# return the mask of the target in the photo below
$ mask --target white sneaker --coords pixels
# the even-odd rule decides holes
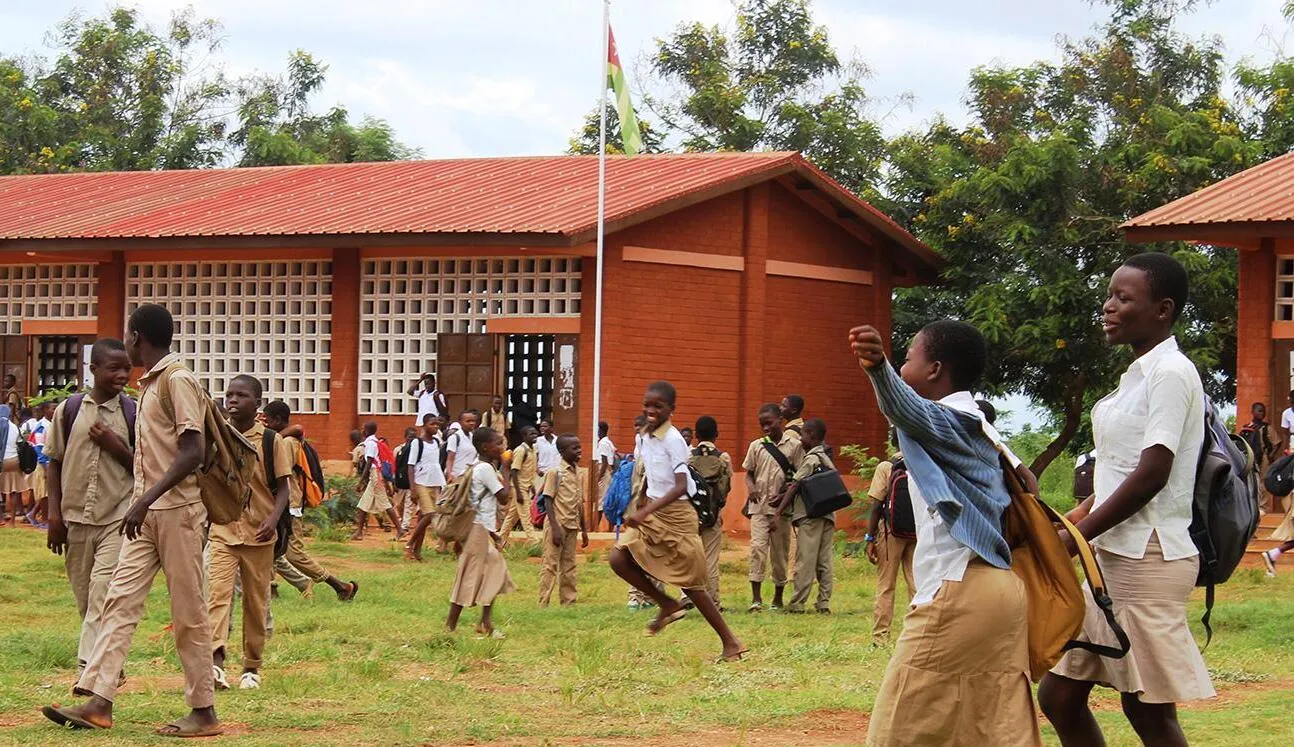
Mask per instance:
[[[259,674],[251,672],[243,672],[240,678],[239,689],[243,690],[256,689],[260,689],[262,680]]]
[[[1271,556],[1270,551],[1266,551],[1261,554],[1266,568],[1266,576],[1270,578],[1274,578],[1277,576],[1275,562]]]
[[[627,609],[634,611],[640,610],[641,606],[639,602],[635,600],[627,602]]]
[[[213,680],[215,688],[219,690],[227,690],[231,688],[225,671],[219,666],[213,665],[212,668]]]

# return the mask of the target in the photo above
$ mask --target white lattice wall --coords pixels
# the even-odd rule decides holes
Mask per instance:
[[[127,270],[127,314],[143,303],[158,303],[167,307],[176,318],[178,349],[205,387],[216,397],[222,397],[230,379],[239,374],[256,375],[265,387],[265,400],[283,399],[295,413],[328,413],[329,407],[332,270],[330,261],[301,261],[150,263],[131,263]]]
[[[98,284],[94,264],[48,265],[0,265],[0,335],[21,335],[23,318],[45,320],[91,320],[97,317]]]
[[[365,260],[363,264],[361,290],[359,408],[361,414],[413,414],[417,403],[404,392],[421,373],[436,370],[437,333],[485,333],[487,319],[493,316],[579,317],[580,312],[581,260],[577,258],[500,258],[404,259]]]
[[[1294,321],[1294,257],[1286,256],[1277,256],[1276,261],[1275,316],[1276,321]]]

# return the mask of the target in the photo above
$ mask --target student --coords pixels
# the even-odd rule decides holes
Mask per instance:
[[[803,448],[799,439],[783,430],[781,406],[769,403],[759,408],[758,419],[764,436],[751,442],[743,463],[748,496],[745,511],[750,520],[751,542],[749,553],[749,577],[752,599],[748,612],[763,611],[762,586],[767,568],[771,565],[774,588],[773,611],[783,608],[789,556],[791,531],[784,520],[782,507],[773,505],[803,458]]]
[[[491,409],[482,416],[481,425],[502,434],[506,439],[512,428],[511,419],[504,413],[504,398],[496,394],[492,399]]]
[[[707,589],[716,607],[723,611],[720,596],[720,570],[719,563],[723,540],[723,522],[722,515],[716,517],[715,526],[700,529],[700,535],[706,558],[707,572]],[[726,481],[730,490],[731,485],[732,471],[730,455],[719,450],[715,444],[719,435],[717,421],[712,416],[702,416],[696,421],[695,433],[699,442],[689,458],[690,465],[696,458],[706,455],[717,454],[726,469],[717,482]]]
[[[446,471],[448,481],[452,482],[466,472],[470,466],[478,461],[479,455],[475,445],[474,432],[478,430],[479,414],[474,410],[466,410],[461,415],[456,427],[452,428],[446,439],[446,448],[448,453]]]
[[[835,466],[827,454],[824,447],[827,429],[824,421],[815,418],[804,422],[801,428],[801,444],[806,451],[790,485],[776,503],[779,510],[788,500],[792,503],[791,521],[797,540],[794,574],[794,592],[787,611],[793,613],[803,613],[815,580],[819,583],[815,609],[819,614],[831,614],[830,603],[833,586],[834,512],[820,517],[808,517],[800,491],[800,482],[820,470],[834,470]]]
[[[897,585],[897,578],[901,569],[907,591],[905,609],[911,601],[916,588],[913,575],[913,557],[916,545],[916,539],[897,536],[890,525],[886,513],[887,504],[890,499],[894,470],[904,464],[902,452],[895,450],[890,459],[883,460],[877,464],[867,493],[873,502],[865,541],[868,560],[877,567],[877,584],[873,607],[873,644],[878,646],[888,643],[894,608],[894,596]],[[889,441],[897,448],[897,433],[891,428]]]
[[[687,427],[680,429],[680,435],[683,437],[685,445],[691,450],[694,438],[694,433],[692,429]]]
[[[928,325],[912,339],[900,374],[888,363],[882,336],[869,325],[850,330],[851,345],[874,388],[879,407],[896,428],[908,471],[918,537],[913,565],[917,591],[881,685],[872,714],[867,745],[1041,745],[1041,741],[1030,688],[1025,588],[1010,566],[1010,550],[1000,528],[1009,500],[999,460],[1000,437],[984,420],[969,391],[982,375],[987,358],[986,342],[975,328],[961,322],[941,321]]]
[[[795,438],[800,438],[803,434],[804,425],[803,412],[806,404],[803,396],[796,394],[787,394],[781,402],[781,415],[785,423],[784,430]]]
[[[499,505],[509,502],[508,490],[495,467],[504,449],[504,441],[501,435],[488,428],[475,428],[472,434],[473,447],[471,464],[464,463],[464,470],[471,469],[470,501],[475,513],[474,522],[458,558],[455,581],[450,594],[450,607],[445,627],[450,631],[455,631],[463,608],[480,605],[482,609],[480,621],[476,628],[478,635],[490,638],[504,638],[503,634],[495,629],[492,620],[493,606],[498,596],[515,590],[505,558],[498,547],[499,538],[495,531]]]
[[[1095,494],[1095,471],[1097,455],[1094,449],[1076,458],[1073,485],[1073,496],[1077,503],[1081,504]]]
[[[43,453],[48,458],[49,514],[46,544],[52,552],[64,556],[65,568],[82,623],[78,646],[78,676],[85,667],[101,625],[104,601],[122,546],[121,527],[134,488],[132,436],[122,402],[123,391],[131,375],[131,361],[122,341],[102,338],[91,347],[90,364],[93,388],[81,401],[69,432],[63,428],[67,400],[57,406]]]
[[[4,490],[0,498],[0,503],[7,499],[11,526],[16,527],[21,516],[25,518],[24,495],[28,489],[27,475],[17,469],[0,474],[0,489]],[[30,412],[27,408],[18,409],[16,404],[9,403],[19,401],[11,386],[11,382],[15,381],[13,374],[5,376],[5,394],[6,404],[10,404],[8,427],[14,440],[25,438],[21,424],[30,418]]]
[[[293,477],[290,481],[290,489],[288,510],[291,516],[291,533],[284,556],[280,559],[308,579],[311,584],[325,583],[332,588],[340,601],[351,601],[358,592],[358,583],[354,581],[344,582],[330,573],[306,551],[303,540],[305,533],[303,521],[304,499],[303,480],[312,479],[309,475],[301,474],[299,470],[294,470]],[[289,424],[292,415],[290,407],[284,401],[274,401],[264,406],[264,427],[280,434],[290,453],[290,465],[298,465],[300,451],[304,448],[301,439],[295,435],[284,435],[297,432],[290,429]],[[309,586],[301,591],[307,597],[312,596]]]
[[[417,511],[417,504],[412,488],[413,483],[408,481],[409,488],[396,488],[393,499],[394,507],[400,520],[399,526],[407,533]],[[394,451],[396,469],[399,470],[401,459],[415,442],[419,440],[420,428],[409,427],[405,429],[404,440]],[[397,476],[407,480],[409,471],[406,457],[406,474],[402,476]]]
[[[541,607],[548,607],[555,581],[559,586],[559,601],[564,606],[573,604],[577,601],[576,570],[576,529],[580,534],[581,547],[588,548],[589,542],[583,511],[585,493],[583,471],[578,467],[582,457],[582,446],[578,437],[569,434],[558,437],[558,448],[563,462],[545,476],[542,494],[547,512],[543,530],[543,564],[539,580],[539,603]]]
[[[560,463],[560,456],[556,444],[557,439],[550,420],[541,420],[539,426],[540,437],[536,443],[536,451],[538,458],[538,469],[541,478],[550,470],[557,467]]]
[[[521,431],[522,441],[513,452],[510,470],[510,479],[513,490],[513,499],[508,503],[500,533],[503,546],[509,542],[511,532],[519,523],[525,532],[527,541],[534,541],[535,531],[530,519],[530,506],[538,491],[542,490],[543,481],[538,475],[538,460],[536,446],[538,439],[538,431],[532,426],[524,426]]]
[[[148,303],[134,310],[128,321],[126,345],[132,364],[147,371],[138,381],[141,394],[136,429],[133,500],[123,520],[124,543],[104,601],[98,636],[74,692],[90,699],[74,707],[45,706],[44,715],[58,724],[78,728],[110,728],[119,678],[155,575],[160,569],[166,576],[173,632],[185,679],[185,694],[191,713],[157,730],[160,735],[182,737],[211,736],[223,733],[215,712],[211,662],[211,631],[204,599],[202,558],[207,516],[201,498],[195,473],[205,454],[203,428],[206,397],[197,379],[170,350],[175,322],[165,307]]]
[[[706,590],[707,570],[696,512],[685,497],[692,487],[687,467],[688,449],[681,436],[670,420],[676,405],[676,390],[670,382],[659,381],[649,385],[644,395],[643,414],[646,420],[634,459],[643,463],[644,479],[632,513],[625,518],[627,529],[609,555],[610,565],[615,573],[659,606],[659,613],[647,627],[646,634],[653,637],[688,613],[681,604],[653,583],[654,579],[679,586],[719,636],[722,646],[720,661],[736,661],[744,657],[748,650],[734,635]]]
[[[21,423],[20,416],[23,408],[22,399],[17,390],[17,379],[15,375],[11,373],[3,376],[3,390],[4,404],[8,406],[9,410],[8,418],[16,424]]]
[[[439,430],[439,420],[435,415],[429,414],[424,418],[425,423],[422,435],[411,447],[412,451],[408,460],[408,478],[421,515],[405,550],[406,559],[422,562],[421,551],[427,530],[435,517],[435,505],[446,485],[446,479],[441,467],[439,446],[436,437]]]
[[[37,453],[38,463],[37,470],[31,475],[33,488],[34,509],[29,518],[30,523],[40,529],[47,530],[48,512],[48,468],[49,460],[44,451],[52,425],[51,418],[58,403],[52,402],[44,402],[35,410],[39,417],[32,435],[32,443]]]
[[[1280,428],[1283,435],[1280,447],[1285,453],[1289,453],[1294,450],[1294,390],[1291,390],[1288,397],[1288,402],[1290,406],[1283,411],[1281,418]]]
[[[349,440],[351,444],[350,460],[352,469],[352,475],[358,477],[362,472],[364,461],[364,436],[361,430],[352,430],[349,434]]]
[[[599,439],[594,452],[594,457],[597,480],[597,488],[596,495],[591,511],[587,513],[594,517],[593,527],[596,531],[600,529],[603,519],[602,505],[614,473],[617,453],[615,445],[609,437],[609,424],[605,421],[600,421],[598,425],[598,433]]]
[[[635,458],[631,475],[631,501],[625,512],[626,516],[632,513],[641,493],[645,478],[643,462]],[[655,603],[652,598],[630,585],[628,592],[628,608],[632,611],[654,607]],[[635,444],[634,451],[635,456],[639,451],[647,419],[640,414],[634,421]],[[653,585],[660,591],[664,591],[663,585],[657,579],[650,579]]]
[[[356,527],[352,537],[354,541],[362,538],[369,513],[380,517],[384,514],[396,528],[396,540],[404,539],[404,531],[401,527],[391,501],[392,489],[382,477],[381,466],[379,462],[378,429],[376,422],[370,421],[363,425],[362,459],[358,464],[361,497],[357,505],[356,516]]]
[[[1254,402],[1251,407],[1251,420],[1239,429],[1239,434],[1249,446],[1253,454],[1255,470],[1260,491],[1260,507],[1265,511],[1279,511],[1279,502],[1275,501],[1265,486],[1263,478],[1269,466],[1279,456],[1279,448],[1273,435],[1271,426],[1266,420],[1266,406],[1260,402]]]
[[[263,387],[257,378],[243,374],[234,377],[228,384],[224,402],[228,420],[256,449],[258,468],[252,472],[250,500],[237,521],[226,524],[212,524],[209,531],[210,556],[208,568],[208,613],[212,630],[212,675],[216,689],[226,689],[230,686],[224,668],[233,609],[235,575],[241,580],[242,605],[243,671],[239,681],[239,689],[258,689],[262,683],[260,672],[266,633],[270,586],[274,572],[274,553],[278,522],[290,505],[291,483],[295,462],[293,450],[280,435],[270,429],[272,465],[266,464],[263,446],[267,429],[256,417],[262,406]]]
[[[1185,268],[1168,254],[1157,253],[1132,256],[1113,274],[1102,310],[1104,331],[1109,345],[1129,345],[1134,356],[1117,389],[1094,405],[1091,417],[1097,452],[1095,494],[1068,515],[1093,543],[1118,618],[1132,643],[1131,651],[1121,659],[1104,658],[1086,651],[1070,650],[1041,682],[1038,701],[1064,745],[1100,744],[1104,738],[1087,702],[1094,685],[1103,684],[1119,691],[1124,714],[1145,745],[1187,745],[1187,740],[1177,719],[1177,702],[1215,697],[1209,674],[1186,620],[1187,604],[1195,585],[1200,561],[1190,530],[1196,470],[1204,435],[1205,397],[1197,367],[1179,351],[1172,329],[1188,299],[1189,281]],[[1109,629],[1089,595],[1083,637],[1089,640]],[[1061,533],[1073,555],[1073,539]]]
[[[407,391],[408,396],[415,398],[419,401],[414,426],[421,426],[426,415],[430,413],[448,419],[449,411],[445,395],[437,389],[436,376],[431,373],[425,373],[420,381],[415,381]],[[420,382],[423,386],[422,390],[417,389]]]

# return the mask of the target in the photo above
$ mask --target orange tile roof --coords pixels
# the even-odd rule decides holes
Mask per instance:
[[[1121,226],[1131,240],[1182,239],[1224,237],[1228,230],[1257,235],[1262,234],[1264,225],[1294,223],[1294,152],[1273,159],[1129,220]]]
[[[592,156],[492,158],[178,171],[86,173],[0,177],[0,250],[6,241],[322,236],[429,234],[483,234],[545,236],[570,245],[590,241],[596,229],[597,158]],[[811,183],[861,223],[913,255],[928,269],[942,264],[938,255],[885,215],[838,184],[796,152],[675,154],[607,158],[607,227],[613,231],[690,204],[790,173]]]

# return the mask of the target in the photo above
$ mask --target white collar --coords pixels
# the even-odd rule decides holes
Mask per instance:
[[[1136,369],[1143,373],[1156,362],[1161,358],[1175,352],[1179,352],[1179,346],[1176,340],[1175,336],[1170,336],[1143,355],[1135,360],[1129,367],[1129,371]]]

